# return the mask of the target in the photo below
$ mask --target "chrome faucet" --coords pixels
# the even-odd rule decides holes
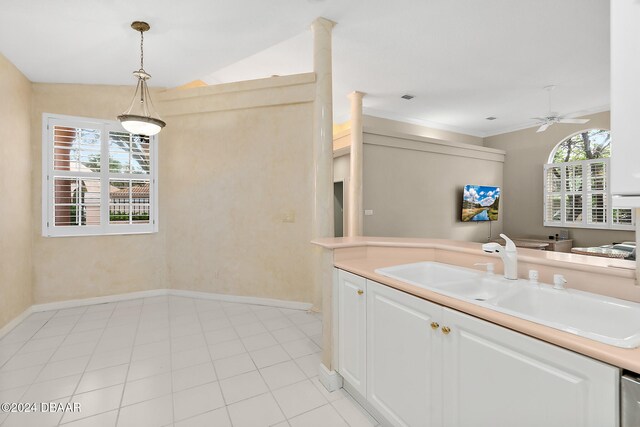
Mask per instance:
[[[517,263],[517,251],[514,242],[505,235],[500,233],[500,236],[505,240],[506,244],[504,247],[499,244],[494,242],[490,243],[486,243],[481,246],[483,250],[488,253],[497,253],[502,259],[504,266],[504,278],[512,280],[518,280],[517,272],[518,274]]]

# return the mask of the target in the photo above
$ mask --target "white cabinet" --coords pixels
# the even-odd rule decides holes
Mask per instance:
[[[366,395],[366,298],[365,294],[366,280],[362,277],[340,270],[338,276],[338,341],[339,354],[338,371],[361,395]]]
[[[451,332],[442,338],[444,379],[443,384],[443,425],[449,427],[483,427],[506,426],[531,427],[613,427],[618,425],[618,391],[619,372],[617,368],[470,316],[445,308],[441,323],[449,327]]]
[[[640,153],[638,117],[640,117],[640,105],[638,98],[640,91],[640,25],[640,3],[635,0],[616,0],[610,2],[611,6],[611,127],[613,144],[611,162],[611,191],[614,196],[613,201],[614,206],[621,206],[640,207]]]
[[[392,288],[340,270],[337,281],[338,299],[338,369],[345,379],[366,401],[393,426],[412,427],[617,427],[619,423],[619,369],[547,343],[424,300]]]
[[[367,281],[367,401],[394,425],[411,427],[416,426],[438,426],[442,424],[437,418],[439,413],[441,385],[438,372],[432,372],[434,365],[439,364],[441,357],[439,341],[440,331],[435,319],[441,316],[442,307],[372,281]]]

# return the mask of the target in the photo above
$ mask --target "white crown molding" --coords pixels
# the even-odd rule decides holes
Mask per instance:
[[[486,132],[455,126],[409,117],[405,117],[398,114],[388,112],[381,110],[367,108],[363,108],[364,114],[418,125],[440,130],[454,132],[477,137],[484,138],[531,128],[539,126],[539,125],[530,121],[517,125]],[[611,110],[608,104],[576,111],[562,115],[568,118],[573,118],[586,116]]]
[[[345,155],[350,155],[350,146],[346,146],[339,149],[334,150],[333,153],[333,157],[334,159]]]
[[[488,135],[486,132],[459,127],[410,117],[406,117],[398,114],[392,113],[386,111],[368,108],[365,107],[362,114],[389,119],[431,128],[446,131],[458,133],[482,138]]]

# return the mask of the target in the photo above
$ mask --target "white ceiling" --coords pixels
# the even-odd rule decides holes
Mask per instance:
[[[128,25],[135,19],[146,20],[153,26],[145,39],[145,68],[154,76],[152,83],[157,86],[174,87],[196,79],[217,83],[312,71],[312,40],[308,25],[319,15],[338,22],[334,30],[334,115],[336,123],[348,119],[348,93],[354,90],[365,92],[365,113],[484,136],[533,125],[531,117],[547,114],[547,94],[541,87],[552,84],[559,85],[552,95],[552,110],[573,115],[606,110],[609,103],[609,0],[268,0],[190,0],[186,1],[164,0],[32,0],[4,2],[0,16],[0,51],[32,81],[41,82],[110,84],[133,84],[132,70],[138,67],[138,36]],[[399,99],[405,92],[416,96],[410,101]],[[499,119],[488,122],[487,116],[495,116]]]

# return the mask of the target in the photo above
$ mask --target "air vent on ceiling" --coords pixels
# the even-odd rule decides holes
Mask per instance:
[[[415,96],[408,94],[404,94],[406,95],[401,96],[402,99],[409,100],[413,99]]]
[[[490,116],[485,118],[487,119],[485,120],[490,120],[490,121],[498,119],[496,118],[498,117]]]

